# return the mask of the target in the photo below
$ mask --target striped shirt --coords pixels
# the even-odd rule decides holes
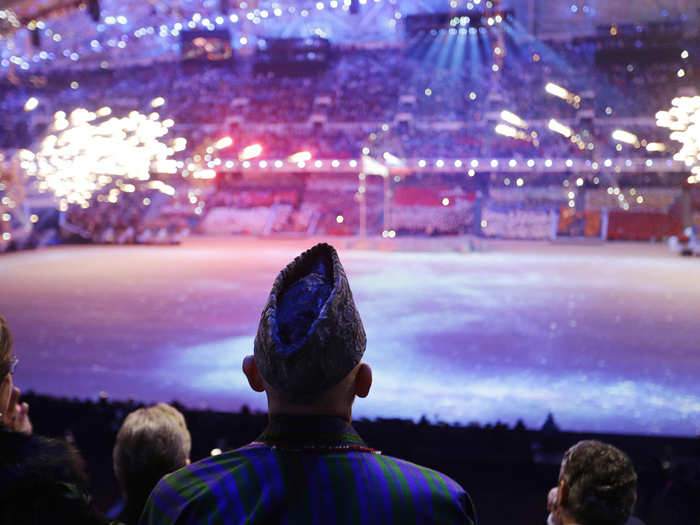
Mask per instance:
[[[476,524],[476,515],[470,498],[458,483],[441,473],[409,462],[383,455],[367,446],[349,423],[338,417],[283,416],[274,418],[260,437],[254,442],[239,449],[205,459],[164,477],[152,492],[140,520],[140,525],[164,525],[188,523],[229,524],[265,524],[278,523],[301,524],[340,523],[365,524]]]

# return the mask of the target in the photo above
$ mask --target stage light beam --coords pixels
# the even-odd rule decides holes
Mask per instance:
[[[288,157],[288,161],[293,163],[304,162],[309,162],[312,158],[312,154],[308,151],[300,151]]]
[[[647,144],[646,149],[649,152],[661,152],[666,151],[666,146],[664,143],[656,142],[652,142]]]
[[[26,102],[25,101],[24,109],[26,112],[30,112],[37,108],[39,103],[38,99],[37,98],[32,96],[28,98]]]
[[[233,145],[233,140],[232,138],[227,136],[220,139],[214,144],[214,147],[219,150],[227,148]]]
[[[562,135],[567,138],[570,138],[572,134],[571,128],[563,124],[552,118],[548,123],[548,128],[553,131]]]
[[[562,87],[556,84],[550,82],[545,85],[545,91],[550,94],[559,98],[566,100],[570,97],[569,91]]]
[[[528,126],[527,122],[522,119],[517,115],[507,110],[503,110],[500,114],[501,119],[508,123],[521,128],[527,128]]]
[[[506,137],[515,138],[517,134],[517,128],[513,127],[506,124],[499,124],[494,127],[495,132]]]
[[[243,161],[252,159],[257,157],[261,155],[263,151],[262,145],[258,144],[254,144],[247,146],[240,152],[239,156],[239,160]]]
[[[634,134],[624,130],[617,129],[612,132],[611,137],[618,142],[622,142],[639,147],[639,141],[638,137]]]

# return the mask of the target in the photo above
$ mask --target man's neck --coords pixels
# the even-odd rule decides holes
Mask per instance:
[[[343,418],[332,415],[301,415],[277,414],[271,416],[270,421],[264,431],[253,443],[291,450],[340,451],[348,451],[353,450],[377,453],[377,451],[368,447],[353,427]]]
[[[292,406],[276,407],[274,409],[270,406],[268,410],[268,419],[271,421],[276,418],[282,416],[296,416],[309,417],[313,416],[326,417],[337,417],[342,419],[349,423],[352,421],[351,411],[325,410],[314,409],[311,407],[306,407],[291,405]]]
[[[268,395],[268,413],[270,419],[278,415],[321,416],[333,416],[342,418],[350,424],[352,419],[352,405],[348,406],[331,403],[325,403],[321,402],[307,405],[291,403],[276,396]]]

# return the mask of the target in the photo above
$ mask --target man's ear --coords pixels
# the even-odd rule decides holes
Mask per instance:
[[[253,355],[248,355],[243,359],[242,368],[243,372],[246,376],[250,386],[255,392],[263,392],[264,388],[263,381]]]
[[[355,395],[361,398],[365,398],[369,393],[372,383],[372,371],[370,366],[365,363],[360,363],[355,379]]]
[[[558,485],[557,500],[557,504],[560,508],[567,505],[568,501],[568,497],[569,489],[568,485],[564,479],[560,479]]]

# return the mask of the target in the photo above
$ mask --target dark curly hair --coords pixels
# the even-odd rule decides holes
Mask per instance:
[[[569,488],[568,499],[565,506],[571,515],[582,525],[624,525],[630,517],[636,499],[637,477],[632,461],[625,453],[613,446],[596,440],[579,441],[565,453],[560,472],[559,479],[564,480]]]

